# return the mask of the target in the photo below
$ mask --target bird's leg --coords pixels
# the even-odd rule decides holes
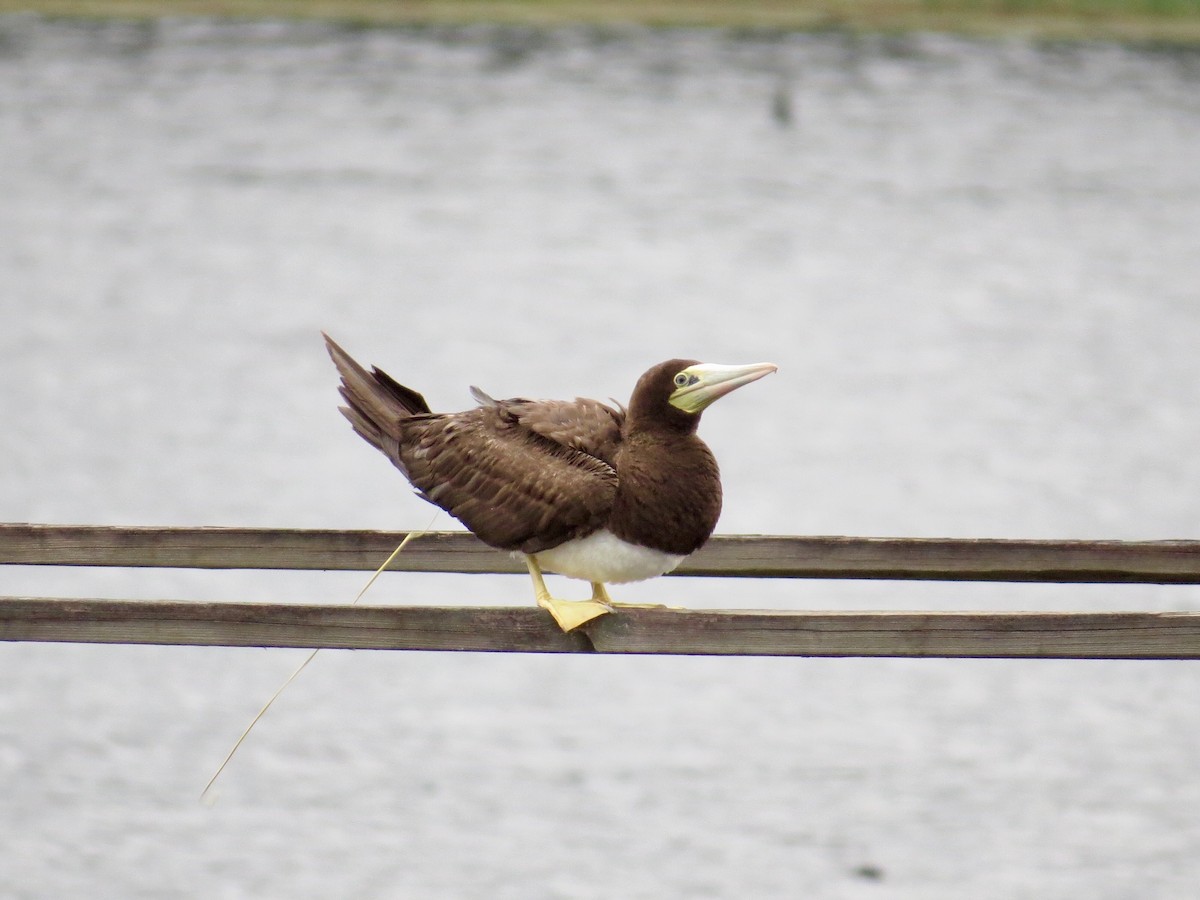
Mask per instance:
[[[536,603],[549,612],[564,632],[568,632],[593,619],[610,612],[611,608],[603,600],[595,599],[575,601],[557,599],[551,596],[545,584],[539,565],[532,555],[526,554],[525,558],[527,566],[534,584]]]
[[[610,607],[614,605],[614,602],[608,594],[605,585],[601,582],[591,582],[592,590],[592,600],[598,602],[602,603]]]

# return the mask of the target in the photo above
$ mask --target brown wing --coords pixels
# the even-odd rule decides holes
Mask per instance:
[[[501,410],[512,417],[522,426],[565,447],[582,452],[612,464],[622,436],[622,427],[625,416],[624,411],[595,400],[579,398],[573,401],[515,399],[495,400],[474,386],[471,392],[481,404]]]
[[[595,530],[605,524],[615,498],[617,479],[614,469],[602,460],[552,440],[528,428],[501,406],[487,406],[457,414],[412,417],[398,421],[398,440],[389,448],[399,455],[395,460],[426,499],[454,515],[484,542],[504,549],[539,552]]]

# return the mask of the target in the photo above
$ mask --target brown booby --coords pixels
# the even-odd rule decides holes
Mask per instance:
[[[356,432],[395,463],[424,499],[451,513],[487,545],[523,554],[534,584],[536,599],[566,632],[613,609],[604,584],[638,581],[665,574],[707,541],[717,522],[723,500],[718,468],[712,453],[695,432],[703,409],[725,394],[777,370],[772,363],[730,366],[675,359],[655,365],[638,380],[627,408],[582,398],[571,401],[514,399],[497,400],[472,387],[478,407],[460,413],[432,413],[423,396],[375,368],[369,373],[325,334],[326,346],[341,376],[342,411]],[[591,582],[591,600],[570,601],[553,598],[543,582],[543,570]]]

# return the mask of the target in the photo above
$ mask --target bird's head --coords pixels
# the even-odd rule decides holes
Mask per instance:
[[[636,419],[647,415],[689,430],[694,429],[703,410],[721,397],[744,385],[777,371],[777,366],[771,363],[758,363],[746,365],[728,365],[705,363],[692,360],[676,359],[659,364],[644,374],[639,381],[630,402],[630,415]]]

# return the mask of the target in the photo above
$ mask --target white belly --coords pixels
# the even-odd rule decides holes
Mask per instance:
[[[540,552],[534,555],[542,570],[592,582],[621,583],[643,580],[664,574],[674,569],[685,557],[639,546],[622,540],[603,529],[588,536],[570,541],[552,549]]]

